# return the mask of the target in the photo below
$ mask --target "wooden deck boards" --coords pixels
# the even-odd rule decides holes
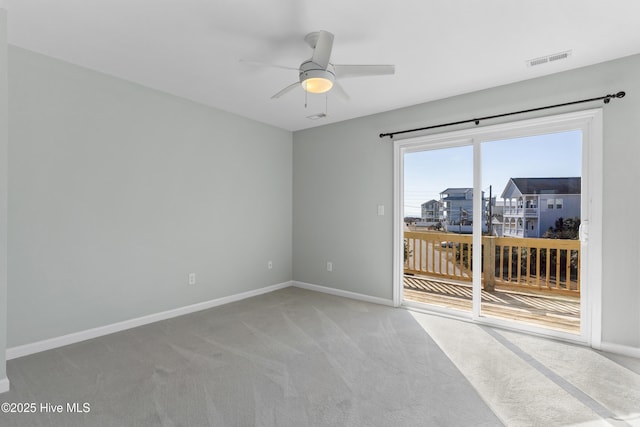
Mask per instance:
[[[576,334],[580,333],[580,303],[579,298],[536,295],[516,292],[498,290],[489,292],[482,290],[482,315],[497,318],[518,321]],[[404,296],[406,300],[470,312],[472,308],[472,289],[470,285],[447,282],[426,277],[404,275]]]

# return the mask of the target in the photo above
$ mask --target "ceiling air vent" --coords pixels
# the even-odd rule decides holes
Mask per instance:
[[[325,118],[328,116],[324,113],[320,113],[312,115],[306,117],[311,120],[316,120],[324,118]]]
[[[571,56],[571,50],[566,51],[549,55],[542,57],[537,58],[526,61],[528,67],[538,66],[543,64],[560,60],[566,59]]]

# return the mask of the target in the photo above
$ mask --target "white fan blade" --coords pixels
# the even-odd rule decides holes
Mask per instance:
[[[271,97],[271,99],[275,99],[279,98],[297,87],[301,87],[300,82],[296,82],[286,87]]]
[[[263,67],[277,68],[298,71],[298,68],[291,67],[287,66],[281,66],[283,65],[265,63],[257,61],[248,60],[240,59],[239,62],[250,66]]]
[[[316,44],[313,55],[311,59],[314,63],[326,70],[328,66],[331,54],[334,36],[333,34],[326,31],[320,31]]]
[[[332,89],[332,92],[338,97],[345,101],[350,101],[350,97],[348,94],[340,84],[336,81],[334,81]]]
[[[334,65],[334,67],[336,78],[345,78],[369,76],[388,75],[395,74],[395,65]]]

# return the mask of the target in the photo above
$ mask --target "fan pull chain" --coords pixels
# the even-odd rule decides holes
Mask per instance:
[[[325,93],[325,115],[328,115],[328,95],[329,94]]]

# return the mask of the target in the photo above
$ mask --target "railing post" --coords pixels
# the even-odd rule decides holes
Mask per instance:
[[[495,289],[495,237],[491,236],[483,236],[483,280],[484,290],[491,292]]]

